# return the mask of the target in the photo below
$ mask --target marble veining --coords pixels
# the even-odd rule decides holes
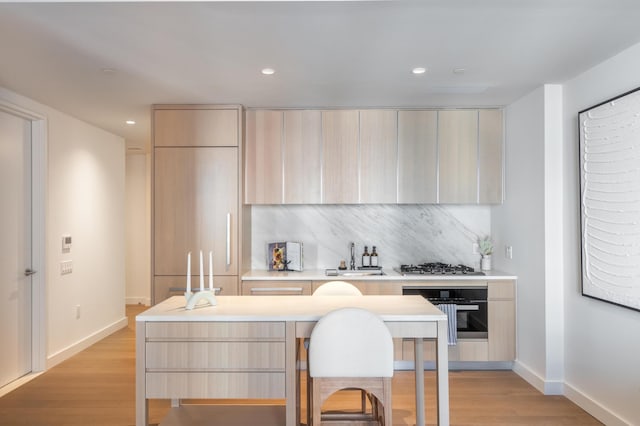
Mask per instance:
[[[379,254],[379,264],[386,268],[396,267],[403,263],[422,263],[428,261],[439,261],[456,264],[461,263],[479,269],[480,256],[472,253],[472,246],[479,236],[490,234],[490,206],[444,205],[290,205],[278,206],[252,206],[252,269],[267,269],[267,243],[279,241],[301,241],[304,245],[304,269],[336,268],[343,258],[349,265],[349,243],[356,243],[356,261],[359,266],[364,246],[376,246]]]

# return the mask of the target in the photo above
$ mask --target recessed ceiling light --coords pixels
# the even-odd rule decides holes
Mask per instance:
[[[261,73],[265,75],[271,75],[275,73],[275,70],[271,68],[265,68],[261,70]]]
[[[115,72],[117,71],[113,68],[106,67],[101,69],[102,72],[109,75],[117,73]]]
[[[466,69],[464,68],[455,68],[451,71],[455,74],[464,74],[466,71]]]
[[[127,120],[125,123],[128,125],[134,125],[137,123],[133,120]]]
[[[412,73],[418,75],[426,73],[427,69],[423,67],[417,67],[412,69]]]

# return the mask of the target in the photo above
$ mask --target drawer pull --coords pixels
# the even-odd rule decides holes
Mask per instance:
[[[251,288],[251,293],[259,293],[280,292],[303,292],[303,288],[299,287],[261,287],[257,288]]]

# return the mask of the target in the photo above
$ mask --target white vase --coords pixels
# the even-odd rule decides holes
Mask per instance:
[[[491,270],[491,255],[483,255],[481,259],[481,270]]]

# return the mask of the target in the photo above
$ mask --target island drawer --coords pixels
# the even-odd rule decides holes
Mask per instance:
[[[228,342],[224,341],[214,342],[173,342],[146,342],[146,368],[148,372],[152,370],[205,371],[215,370],[224,371],[253,370],[268,370],[285,371],[285,342],[262,342],[234,341]]]
[[[210,372],[206,373],[198,372],[152,372],[146,374],[146,398],[203,398],[278,399],[285,398],[285,372]]]
[[[255,341],[285,341],[285,322],[191,322],[187,323],[177,322],[146,322],[146,341],[240,341],[244,340]]]

